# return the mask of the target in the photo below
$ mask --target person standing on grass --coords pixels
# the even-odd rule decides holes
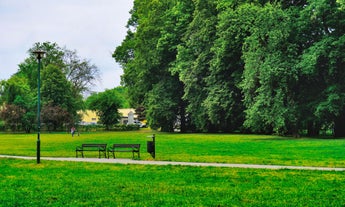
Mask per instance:
[[[74,136],[75,132],[75,128],[74,125],[71,129],[71,133],[72,137]]]

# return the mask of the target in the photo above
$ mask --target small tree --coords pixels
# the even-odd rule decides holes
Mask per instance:
[[[13,75],[10,79],[1,81],[0,86],[1,89],[0,94],[0,103],[4,106],[0,108],[1,118],[5,121],[5,125],[13,130],[24,130],[29,133],[33,125],[34,121],[36,117],[36,109],[37,99],[34,93],[30,89],[28,83],[28,79],[24,77],[17,75]]]
[[[113,90],[107,90],[103,92],[97,93],[90,96],[86,101],[88,109],[96,111],[96,112],[99,117],[101,123],[105,125],[106,129],[109,130],[111,126],[118,123],[121,117],[118,111],[119,108],[121,104],[121,102],[117,96],[116,90],[112,89]]]
[[[49,104],[44,106],[41,113],[42,114],[41,116],[42,122],[46,124],[48,128],[49,131],[54,130],[52,131],[56,131],[58,128],[63,126],[63,124],[69,124],[72,122],[72,118],[70,113],[65,109],[59,106],[55,106],[51,104]]]
[[[25,109],[24,109],[19,106],[12,104],[8,104],[7,106],[6,104],[0,112],[0,115],[1,119],[5,121],[6,126],[11,128],[12,131],[16,131],[19,130],[22,122],[22,119],[25,113]]]

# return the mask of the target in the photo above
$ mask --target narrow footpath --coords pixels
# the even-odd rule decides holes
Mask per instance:
[[[70,158],[56,157],[41,157],[40,160],[60,161],[83,162],[103,163],[124,164],[148,165],[166,165],[189,166],[212,167],[242,168],[261,169],[268,169],[277,170],[281,169],[300,170],[307,170],[330,171],[345,171],[345,168],[318,167],[302,166],[293,166],[271,165],[245,164],[241,164],[219,163],[209,163],[189,162],[185,162],[163,161],[146,161],[142,160],[122,159],[115,159],[83,158],[74,158],[68,157]],[[4,155],[0,155],[0,158],[22,159],[31,160],[35,160],[37,157],[18,156]]]

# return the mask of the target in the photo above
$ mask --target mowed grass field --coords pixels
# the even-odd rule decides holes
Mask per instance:
[[[153,160],[147,152],[146,143],[151,140],[150,136],[155,133],[156,137],[156,160],[173,161],[200,162],[235,163],[258,164],[288,165],[305,166],[338,167],[345,167],[345,139],[324,139],[302,138],[297,139],[286,137],[258,135],[228,134],[189,134],[167,133],[156,133],[146,129],[135,132],[106,132],[84,133],[74,137],[67,133],[55,133],[51,134],[45,133],[41,134],[41,157],[75,157],[75,148],[83,143],[105,143],[109,145],[116,143],[136,143],[141,144],[141,160]],[[0,154],[13,155],[36,156],[36,146],[37,134],[0,134]],[[117,157],[127,158],[131,158],[131,153],[117,153]],[[85,157],[97,157],[99,153],[85,152]]]
[[[34,160],[0,159],[0,206],[185,206],[345,206],[345,173],[333,171],[283,170],[244,169],[209,167],[163,166],[129,165],[96,163],[64,162],[42,160],[40,165]],[[156,160],[206,162],[268,164],[311,166],[345,167],[344,156],[345,140],[339,139],[315,139],[305,138],[295,139],[277,136],[222,134],[180,134],[156,133]],[[142,130],[138,132],[112,132],[86,133],[73,138],[68,134],[41,134],[41,156],[68,157],[75,157],[75,147],[83,143],[142,143],[141,154],[141,160],[153,160],[146,151],[146,143],[153,132],[148,130]],[[0,154],[36,156],[36,134],[0,134]],[[132,157],[130,153],[120,153],[119,157],[128,158]],[[86,153],[86,157],[97,157],[97,153]]]

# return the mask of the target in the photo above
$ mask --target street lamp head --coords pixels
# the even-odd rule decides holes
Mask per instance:
[[[37,50],[32,52],[37,56],[35,57],[39,60],[42,59],[45,53],[46,52],[41,50]]]

